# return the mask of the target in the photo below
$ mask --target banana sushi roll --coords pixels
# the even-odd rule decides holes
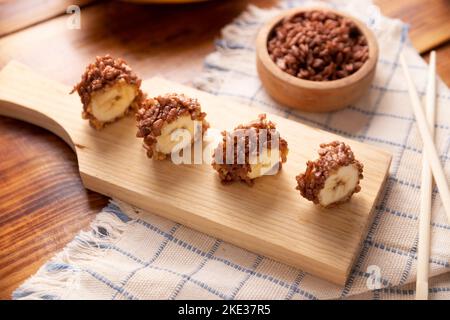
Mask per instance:
[[[265,114],[259,114],[258,119],[247,124],[242,124],[238,126],[231,132],[227,131],[222,131],[222,140],[214,151],[213,156],[212,166],[218,173],[220,180],[225,183],[236,181],[242,181],[251,186],[256,178],[266,175],[274,175],[280,171],[283,163],[287,161],[288,148],[288,144],[286,140],[280,137],[275,124],[267,119]]]
[[[308,161],[306,171],[296,177],[297,183],[297,188],[302,196],[311,201],[324,207],[328,207],[349,201],[352,195],[360,191],[360,181],[363,177],[363,166],[359,161],[355,159],[354,154],[349,146],[343,142],[336,141],[326,144],[321,144],[318,152],[319,158],[314,161]]]
[[[81,99],[83,106],[82,118],[89,120],[91,126],[98,130],[102,129],[106,124],[114,122],[124,116],[132,110],[137,110],[140,101],[144,95],[140,89],[141,81],[122,58],[115,59],[108,55],[103,56],[97,56],[95,62],[88,65],[79,83],[75,85],[71,93],[77,91]]]
[[[209,127],[208,123],[205,119],[206,113],[201,111],[201,107],[197,99],[193,99],[181,94],[173,93],[143,100],[136,116],[138,131],[136,136],[142,138],[144,147],[147,151],[147,157],[158,160],[162,160],[174,152],[178,152],[189,145],[202,138]]]

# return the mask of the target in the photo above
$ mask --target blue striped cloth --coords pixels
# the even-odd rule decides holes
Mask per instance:
[[[384,17],[370,1],[353,0],[349,1],[332,1],[327,4],[357,16],[373,29],[380,44],[380,57],[376,76],[369,93],[357,103],[343,110],[326,114],[309,114],[285,108],[274,102],[263,90],[255,69],[254,39],[259,28],[264,21],[279,13],[280,8],[265,10],[251,7],[230,25],[223,29],[221,38],[216,41],[217,50],[205,59],[205,72],[195,82],[196,86],[211,93],[235,99],[251,108],[255,107],[350,138],[379,146],[392,152],[394,157],[386,187],[376,207],[375,218],[364,241],[361,253],[345,286],[339,287],[299,270],[247,251],[150,213],[139,210],[119,201],[113,202],[97,216],[90,231],[81,233],[61,252],[16,290],[13,297],[17,299],[410,299],[414,298],[417,255],[420,178],[422,155],[422,145],[411,109],[404,77],[398,63],[399,53],[404,52],[417,87],[423,97],[426,84],[426,64],[412,47],[407,36],[408,27],[401,22]],[[433,190],[432,245],[430,264],[430,299],[450,299],[450,227],[443,209],[438,190]],[[450,177],[450,90],[439,80],[437,102],[436,143],[446,174]],[[281,8],[305,5],[306,1],[284,1]]]

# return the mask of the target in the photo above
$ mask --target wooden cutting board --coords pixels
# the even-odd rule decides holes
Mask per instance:
[[[155,161],[148,159],[142,146],[142,140],[135,137],[136,129],[133,117],[125,118],[101,131],[94,131],[81,116],[81,104],[77,95],[69,95],[70,88],[34,73],[27,67],[16,62],[10,62],[0,73],[0,114],[30,122],[54,132],[70,145],[77,154],[81,178],[86,188],[111,196],[252,251],[296,267],[337,284],[344,285],[369,224],[373,208],[387,175],[391,159],[390,154],[373,146],[354,141],[277,116],[268,114],[268,118],[277,123],[281,135],[288,141],[290,150],[287,162],[279,175],[259,178],[253,187],[240,183],[222,186],[215,172],[209,164],[195,165],[175,165],[170,161]],[[348,142],[358,158],[364,165],[364,178],[361,183],[362,191],[354,196],[350,202],[332,209],[323,209],[302,198],[296,190],[295,176],[305,169],[306,160],[316,158],[319,144],[337,139]],[[143,82],[143,90],[152,96],[170,92],[184,93],[199,100],[212,127],[219,130],[230,129],[241,123],[255,119],[261,111],[178,84],[159,78],[153,78]]]

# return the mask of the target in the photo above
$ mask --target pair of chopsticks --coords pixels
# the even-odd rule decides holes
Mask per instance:
[[[419,222],[418,265],[417,270],[416,293],[416,299],[424,300],[428,299],[428,281],[430,249],[430,231],[431,209],[431,201],[433,181],[433,176],[439,191],[442,202],[449,221],[450,223],[450,193],[445,174],[439,159],[434,143],[435,108],[436,94],[436,54],[432,50],[430,57],[427,85],[425,114],[415,87],[410,74],[403,53],[400,57],[401,65],[407,81],[408,89],[412,107],[423,143],[423,161],[421,181],[421,198]]]

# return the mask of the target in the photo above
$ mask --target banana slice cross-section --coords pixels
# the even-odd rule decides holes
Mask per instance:
[[[280,159],[278,150],[274,150],[274,152],[270,149],[265,149],[260,153],[259,157],[254,157],[254,159],[250,161],[250,170],[247,175],[250,179],[254,179],[266,175],[272,175],[277,173],[280,165]]]
[[[214,151],[212,164],[213,168],[217,171],[222,182],[243,181],[249,185],[253,185],[253,180],[266,175],[275,175],[281,168],[282,163],[287,162],[288,146],[287,141],[281,138],[274,123],[266,119],[266,114],[260,114],[257,120],[251,121],[250,123],[237,126],[233,131],[226,131],[222,132],[222,140]]]
[[[190,145],[195,141],[202,138],[209,126],[208,122],[205,119],[206,113],[202,112],[199,102],[184,95],[172,93],[150,99],[146,99],[142,101],[141,106],[136,115],[138,130],[137,137],[144,138],[144,147],[147,151],[148,157],[153,159],[162,160],[166,158],[170,155]]]
[[[90,109],[94,118],[101,122],[111,122],[125,114],[138,93],[138,88],[134,85],[127,84],[125,81],[121,81],[112,86],[96,92],[92,95]]]
[[[328,207],[348,201],[354,193],[359,192],[361,188],[359,183],[362,178],[363,166],[358,160],[356,160],[353,153],[348,145],[342,142],[336,141],[329,143],[320,145],[319,154],[319,158],[314,161],[308,161],[306,171],[296,177],[297,183],[297,188],[302,196],[311,201],[324,207]]]
[[[338,168],[335,172],[330,174],[328,178],[325,181],[324,187],[319,191],[318,198],[319,202],[322,206],[326,207],[334,203],[338,203],[347,200],[353,193],[357,186],[359,182],[359,170],[355,164],[351,164],[346,166]]]
[[[177,152],[182,149],[191,144],[195,139],[195,121],[191,119],[190,115],[185,115],[163,126],[161,130],[161,135],[156,138],[156,151],[165,154],[169,154],[173,152]]]
[[[96,129],[100,130],[107,124],[115,121],[127,114],[129,110],[136,109],[144,94],[140,89],[141,81],[133,72],[126,62],[121,58],[116,59],[108,55],[97,57],[93,63],[89,64],[83,74],[79,83],[75,85],[71,93],[77,91],[81,99],[83,106],[82,118],[89,120],[90,125]]]

